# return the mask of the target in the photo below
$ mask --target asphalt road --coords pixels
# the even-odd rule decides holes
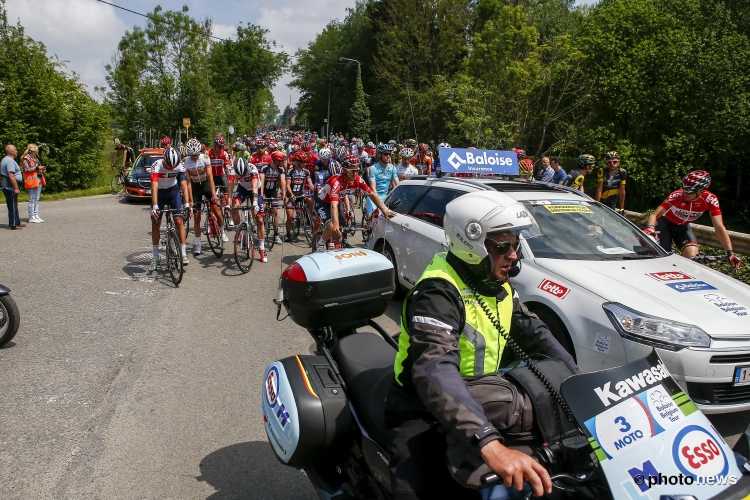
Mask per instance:
[[[277,322],[273,302],[281,269],[307,250],[303,244],[275,246],[266,264],[257,262],[246,276],[237,271],[230,250],[219,260],[209,251],[196,259],[191,256],[182,284],[176,289],[167,278],[149,277],[146,272],[151,252],[148,204],[128,204],[115,195],[41,203],[40,215],[48,222],[6,233],[4,211],[0,223],[0,283],[9,286],[22,314],[20,331],[12,343],[0,351],[4,391],[0,403],[0,499],[31,498],[165,498],[258,499],[317,498],[302,472],[283,467],[275,458],[265,437],[259,400],[263,369],[270,361],[293,354],[309,352],[313,339],[289,320]],[[731,443],[750,419],[750,412],[710,417]],[[395,334],[400,305],[396,301],[378,322]]]

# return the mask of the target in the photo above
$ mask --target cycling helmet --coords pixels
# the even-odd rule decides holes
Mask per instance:
[[[200,155],[202,151],[202,146],[197,139],[189,139],[186,144],[186,154],[189,156],[193,156]]]
[[[364,146],[364,141],[361,139],[357,139],[356,144],[357,142],[358,147],[360,147],[360,148]]]
[[[508,232],[528,238],[542,234],[536,222],[524,205],[505,194],[493,191],[485,191],[466,194],[448,203],[446,207],[443,225],[450,252],[467,265],[474,275],[485,279],[491,271],[493,266],[485,241],[491,235]]]
[[[526,157],[526,154],[525,150],[518,148],[513,148],[512,151],[516,153],[519,160]]]
[[[170,138],[165,136],[166,137],[162,137],[160,144],[162,148],[169,148],[171,144],[171,140]]]
[[[340,159],[344,158],[348,153],[348,148],[345,146],[340,146],[336,148],[336,157]]]
[[[702,170],[698,170],[688,173],[682,180],[682,185],[684,193],[692,194],[697,193],[708,188],[711,183],[711,178],[709,172]]]
[[[372,142],[368,142],[367,145],[367,147],[373,149],[375,148],[375,144]]]
[[[414,139],[409,139],[404,142],[406,147],[416,150],[418,145],[417,141]]]
[[[329,159],[332,155],[332,151],[328,148],[322,148],[319,152],[318,154],[320,159]]]
[[[578,162],[580,167],[589,167],[589,165],[592,169],[594,164],[595,164],[596,160],[594,156],[589,154],[583,154],[578,157]]]
[[[214,139],[214,145],[217,145],[221,147],[222,149],[226,144],[226,142],[222,135],[216,135]]]
[[[342,172],[341,164],[337,161],[332,159],[329,164],[328,168],[332,176],[333,175],[340,175]]]
[[[304,143],[303,143],[301,148],[303,152],[311,152],[313,149],[313,147],[311,143],[310,142],[306,142]]]
[[[276,151],[271,154],[271,156],[272,160],[281,161],[285,160],[286,158],[284,154],[279,151]],[[296,154],[299,155],[299,153]]]
[[[450,145],[447,143],[443,142],[438,145],[438,148],[450,148]]]
[[[297,153],[296,153],[294,157],[293,156],[293,161],[299,161],[303,162],[303,163],[308,161],[310,157],[308,153],[309,152],[302,151]]]
[[[393,147],[389,144],[382,144],[378,146],[376,150],[376,154],[388,153],[392,153],[393,151]]]
[[[530,158],[524,158],[519,161],[519,175],[526,177],[530,176],[533,172],[534,168],[534,163]]]
[[[277,142],[272,140],[269,144],[269,150],[271,151],[275,151],[279,149]]]
[[[388,144],[392,147],[396,146],[397,143],[395,139],[394,141],[393,139],[389,141],[388,140]]]
[[[172,170],[180,164],[180,155],[178,151],[171,147],[168,147],[163,154],[163,161],[165,166],[168,170]]]
[[[347,170],[359,170],[359,157],[355,155],[351,154],[347,154],[341,161],[343,168]]]
[[[260,138],[258,139],[257,139],[255,144],[257,148],[265,148],[267,145],[266,141],[264,139]]]
[[[241,178],[243,178],[246,176],[248,168],[248,162],[243,158],[238,158],[235,163],[234,167],[236,175]]]
[[[247,150],[247,146],[243,143],[241,143],[239,147],[239,150],[243,152]]]
[[[411,158],[415,156],[415,153],[413,149],[407,147],[402,149],[400,153],[402,158]]]
[[[615,159],[619,160],[621,158],[620,157],[617,151],[610,151],[604,155],[604,158],[605,162],[609,160]]]
[[[238,141],[234,143],[232,147],[233,151],[239,151],[241,146],[241,143]]]
[[[420,143],[419,146],[419,150],[422,155],[428,154],[427,153],[430,147],[425,143]]]

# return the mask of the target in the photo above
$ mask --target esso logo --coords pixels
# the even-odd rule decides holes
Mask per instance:
[[[728,461],[719,443],[720,441],[705,429],[697,425],[689,425],[683,429],[676,435],[673,445],[673,458],[676,465],[684,474],[696,477],[708,477],[725,476],[728,472]]]
[[[544,280],[538,287],[538,288],[559,298],[562,299],[569,293],[569,289],[550,280]]]
[[[684,280],[693,279],[693,277],[684,273],[676,271],[671,271],[669,272],[662,272],[648,273],[648,277],[649,276],[659,281],[667,281]]]
[[[279,386],[279,374],[278,369],[273,365],[267,372],[264,385],[266,401],[270,407],[274,407],[277,403]]]

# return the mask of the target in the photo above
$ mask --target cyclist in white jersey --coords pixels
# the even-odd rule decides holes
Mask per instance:
[[[185,242],[186,236],[183,222],[182,199],[189,199],[185,170],[180,160],[180,153],[173,148],[169,147],[164,152],[162,159],[157,160],[151,165],[152,203],[151,217],[152,221],[152,246],[153,256],[149,272],[155,271],[160,262],[159,249],[160,229],[164,206],[168,204],[171,209],[177,210],[172,214],[176,226],[180,242],[183,265],[188,265]]]
[[[212,202],[211,209],[218,220],[220,213],[218,199],[215,195],[215,190],[211,162],[208,156],[201,154],[202,145],[195,139],[190,139],[186,145],[186,152],[188,156],[184,159],[183,163],[188,179],[188,203],[193,207],[195,243],[194,256],[199,256],[202,252],[201,229],[201,209],[203,200]]]

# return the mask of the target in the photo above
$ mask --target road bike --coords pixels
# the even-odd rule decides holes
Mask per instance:
[[[277,224],[278,224],[274,209],[282,206],[282,198],[264,198],[264,202],[267,204],[264,224],[265,226],[265,240],[266,248],[270,251],[274,246],[276,237],[278,236]]]
[[[202,209],[205,215],[203,231],[208,241],[210,247],[216,258],[220,258],[223,254],[224,248],[224,243],[222,239],[221,230],[216,216],[211,209],[214,203],[208,200]]]
[[[159,266],[163,271],[164,267],[169,273],[174,284],[179,285],[183,276],[183,265],[180,248],[180,242],[176,230],[172,214],[179,211],[177,210],[165,207],[162,211],[166,217],[166,231],[163,239],[161,239],[161,243],[165,248],[166,262],[166,266]]]
[[[313,195],[307,194],[296,198],[294,204],[294,217],[292,223],[292,233],[295,238],[299,237],[301,231],[304,235],[308,245],[312,245],[312,233],[313,225],[312,216],[305,201]]]
[[[183,218],[186,234],[189,234],[190,230],[190,226],[191,220],[193,216],[193,209],[191,208],[187,208],[184,204],[183,206]]]
[[[111,189],[114,194],[120,194],[124,192],[125,185],[126,181],[126,175],[129,169],[129,165],[119,165],[111,164],[111,169],[119,172],[114,174],[111,181]]]
[[[358,231],[364,231],[362,227],[357,227],[354,223],[354,219],[349,212],[345,212],[343,221],[341,221],[340,228],[342,235],[342,240],[338,241],[333,238],[329,238],[326,242],[326,250],[340,249],[343,239],[343,237],[347,235],[352,236]],[[321,226],[314,234],[312,238],[311,247],[312,254],[317,251],[316,244],[323,232],[323,226]]]
[[[228,197],[227,188],[223,186],[216,186],[216,196],[219,201],[219,205],[224,221],[224,228],[225,230],[230,228],[231,215],[229,211],[231,207],[230,208]]]
[[[702,264],[725,263],[730,263],[728,255],[712,255],[700,254],[689,259]],[[738,269],[729,268],[731,269],[720,269],[721,272],[725,274],[732,274],[737,273]]]
[[[256,248],[255,239],[257,228],[253,215],[253,207],[250,203],[250,197],[246,198],[244,206],[231,208],[230,210],[238,210],[242,212],[242,221],[237,227],[235,231],[234,248],[234,256],[239,269],[244,273],[248,273],[252,267],[255,258]]]

